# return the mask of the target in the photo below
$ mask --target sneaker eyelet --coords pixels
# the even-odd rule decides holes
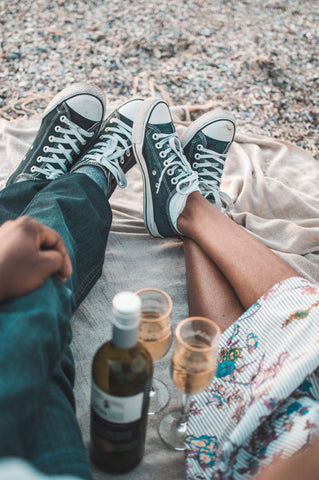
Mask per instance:
[[[167,158],[166,160],[164,160],[163,164],[164,166],[168,166],[169,164],[169,162]]]
[[[159,154],[160,157],[162,158],[166,158],[167,155],[166,154],[164,151],[161,151]]]
[[[157,173],[156,170],[153,170],[152,173],[153,176],[156,176]]]
[[[171,176],[175,173],[174,172],[172,169],[168,169],[167,172],[168,175]]]
[[[32,166],[30,170],[32,171],[30,172],[35,172],[36,171],[36,167],[34,166]]]
[[[50,143],[54,142],[54,138],[51,134],[51,136],[49,136],[48,140],[50,141],[48,142],[52,142]]]
[[[192,165],[192,166],[194,169],[198,169],[198,163],[196,162],[195,161]]]
[[[123,165],[124,165],[125,161],[123,157],[120,159],[120,164]]]
[[[197,152],[194,156],[195,159],[198,160],[200,159],[200,154],[198,153]]]
[[[61,123],[62,122],[65,122],[66,118],[63,114],[60,118]]]
[[[58,124],[56,127],[55,125],[55,130],[56,132],[60,132],[61,130],[61,128]]]
[[[171,179],[171,183],[174,185],[178,184],[177,183],[177,179],[175,177]]]
[[[36,160],[39,164],[40,163],[42,162],[42,157],[40,156],[38,156]]]
[[[198,144],[197,146],[197,150],[202,150],[203,149],[203,145],[202,144]]]
[[[155,187],[158,188],[159,184],[157,183],[156,182]]]
[[[161,148],[161,146],[159,142],[158,141],[155,145],[156,148],[159,149]]]
[[[130,150],[127,150],[125,154],[126,154],[127,157],[129,157],[131,153]]]
[[[152,136],[153,140],[158,140],[159,138],[158,134],[154,133]]]
[[[48,152],[48,148],[46,145],[43,149],[43,150],[46,154]]]

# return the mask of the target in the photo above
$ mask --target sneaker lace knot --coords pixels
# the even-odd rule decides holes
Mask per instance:
[[[101,162],[108,169],[115,179],[120,188],[125,188],[127,184],[126,177],[119,163],[125,163],[125,154],[129,155],[132,143],[131,139],[132,137],[132,127],[115,117],[110,120],[111,125],[106,128],[105,133],[100,136],[98,141],[90,151],[88,154],[83,157],[83,160],[95,160]]]
[[[216,207],[221,210],[222,202],[224,203],[226,212],[232,208],[233,204],[229,195],[224,192],[220,191],[220,184],[226,158],[226,154],[222,154],[206,148],[202,145],[198,144],[197,149],[200,151],[195,154],[195,162],[193,162],[193,168],[197,170],[199,175],[199,185],[201,193],[206,197],[212,196]]]
[[[162,182],[166,174],[172,177],[171,183],[176,186],[176,190],[181,193],[187,194],[194,190],[194,183],[198,183],[198,176],[197,172],[193,171],[183,152],[176,133],[170,134],[163,134],[157,133],[155,138],[157,139],[156,148],[161,149],[160,157],[164,159],[163,162],[164,167],[161,172],[157,187],[156,193],[158,193]]]

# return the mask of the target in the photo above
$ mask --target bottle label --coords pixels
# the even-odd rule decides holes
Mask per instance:
[[[130,423],[140,419],[142,415],[143,399],[144,393],[142,392],[136,395],[128,397],[119,397],[107,394],[103,391],[92,381],[92,388],[91,405],[96,414],[103,419],[110,422],[120,424]]]

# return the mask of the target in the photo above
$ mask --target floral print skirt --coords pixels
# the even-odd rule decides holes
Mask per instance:
[[[189,413],[186,441],[186,471],[188,480],[219,479],[248,479],[254,477],[262,468],[278,458],[285,458],[302,449],[319,431],[319,287],[300,277],[293,277],[277,284],[265,294],[230,327],[223,333],[220,344],[217,373],[211,384],[201,393],[193,397]]]

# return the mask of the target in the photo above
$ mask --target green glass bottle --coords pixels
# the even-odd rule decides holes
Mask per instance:
[[[100,347],[94,356],[92,368],[91,419],[91,435],[90,452],[91,458],[98,468],[111,473],[120,473],[128,471],[135,467],[143,457],[147,422],[149,397],[153,370],[153,366],[151,357],[147,350],[137,341],[141,307],[141,302],[138,296],[130,292],[121,292],[113,298],[113,326],[112,339]]]

